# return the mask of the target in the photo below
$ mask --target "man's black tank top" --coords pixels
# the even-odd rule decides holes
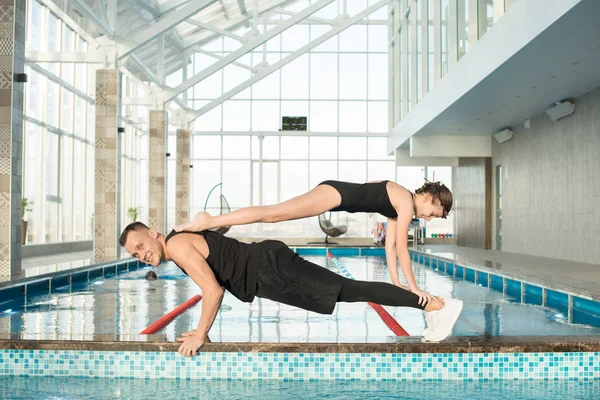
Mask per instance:
[[[256,277],[259,265],[261,247],[261,243],[255,243],[247,244],[212,231],[205,231],[201,232],[185,232],[204,236],[208,246],[209,254],[206,260],[213,272],[219,284],[240,300],[244,302],[252,302],[255,296],[257,288]],[[177,232],[173,230],[166,238],[164,242],[168,242],[172,237],[184,232]],[[187,274],[180,266],[178,266],[183,272]]]
[[[367,183],[361,184],[329,180],[321,183],[318,185],[328,185],[339,191],[341,198],[341,204],[330,211],[345,211],[351,213],[361,212],[370,213],[378,213],[389,218],[397,218],[397,213],[389,198],[386,187],[388,180],[377,183]]]

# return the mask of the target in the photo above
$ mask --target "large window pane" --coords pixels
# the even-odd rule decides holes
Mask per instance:
[[[373,25],[369,25],[368,28],[368,48],[369,52],[379,52],[388,53],[388,27],[384,25],[383,26]]]
[[[83,188],[85,188],[85,145],[83,141],[75,140],[74,143],[74,163],[75,167],[73,170],[73,185],[75,189],[73,192],[73,241],[80,241],[85,239],[85,213],[84,215],[85,207],[85,192]]]
[[[286,137],[282,136],[281,139],[281,159],[308,159],[308,137],[294,136]]]
[[[385,102],[368,102],[368,132],[389,132],[388,113],[388,104]]]
[[[283,32],[281,36],[281,41],[282,51],[288,51],[292,52],[297,50],[301,47],[308,43],[309,39],[309,25],[294,25],[288,29]]]
[[[281,68],[281,99],[307,99],[308,97],[309,81],[308,76],[309,62],[309,58],[308,54],[305,54]]]
[[[387,54],[368,54],[368,98],[374,100],[388,100],[388,58]]]
[[[223,186],[222,193],[226,198],[231,208],[235,209],[251,205],[250,196],[250,160],[245,161],[223,161]]]
[[[368,160],[395,160],[395,155],[387,155],[387,138],[383,137],[368,137]]]
[[[338,15],[339,2],[336,0],[331,3],[325,7],[324,7],[315,13],[314,14],[315,17],[326,19],[333,19],[337,17]]]
[[[33,50],[42,50],[43,46],[42,42],[46,42],[46,37],[43,41],[41,38],[45,36],[41,30],[42,29],[27,29],[28,37],[27,46]],[[35,0],[32,0],[31,3],[32,7],[29,13],[29,19],[28,23],[30,27],[37,26],[41,26],[43,22],[43,9],[42,5]]]
[[[367,144],[366,137],[339,137],[339,159],[357,159],[362,160],[366,159],[366,152]]]
[[[222,114],[221,116],[222,106],[218,106],[207,112],[195,120],[194,125],[194,130],[199,131],[220,131],[222,126],[221,122]],[[195,103],[195,109],[199,109],[204,105],[208,104],[208,101],[198,102],[197,100]]]
[[[338,155],[338,137],[309,137],[310,145],[310,158],[313,160],[333,160],[337,159]]]
[[[309,103],[306,101],[281,101],[281,112],[282,118],[285,116],[294,116],[296,117],[301,116],[308,117],[309,113]]]
[[[233,64],[228,64],[223,70],[223,92],[225,93],[237,86],[243,83],[251,77],[251,72],[247,69],[237,66]]]
[[[339,35],[339,52],[363,52],[367,51],[367,25],[353,25],[343,31]]]
[[[308,162],[304,161],[281,161],[280,165],[281,175],[280,183],[281,191],[281,200],[284,201],[305,193],[309,190],[309,177]]]
[[[68,241],[72,240],[72,229],[73,225],[72,214],[73,202],[72,204],[73,181],[73,139],[66,136],[61,136],[61,178],[60,182],[61,200],[62,230],[61,241]]]
[[[28,75],[28,84],[27,82],[28,89],[26,93],[26,99],[27,101],[25,114],[33,118],[40,120],[42,119],[40,107],[44,106],[44,99],[39,96],[40,88],[41,83],[42,85],[42,77],[28,67],[26,67],[26,72]]]
[[[58,163],[59,159],[58,148],[58,135],[49,131],[46,132],[45,164],[46,186],[46,194],[52,196],[57,197],[59,196],[58,189]]]
[[[280,72],[281,71],[277,70],[253,85],[252,86],[252,98],[257,99],[280,99]],[[254,54],[254,57],[262,62],[262,55]],[[276,63],[276,60],[271,62],[272,63]],[[278,59],[280,55],[276,55]]]
[[[167,162],[167,226],[170,227],[175,224],[175,212],[176,180],[176,170],[175,157],[170,157]]]
[[[337,114],[338,116],[337,102],[329,101],[322,101],[310,103],[310,112],[308,124],[311,132],[337,132]]]
[[[339,180],[343,181],[359,183],[363,183],[367,181],[366,166],[366,161],[339,161]]]
[[[42,129],[37,125],[27,122],[24,123],[26,136],[25,143],[26,154],[25,157],[24,180],[24,196],[34,203],[32,209],[34,210],[27,214],[28,221],[28,243],[36,243],[40,241],[42,215],[43,195],[42,189],[43,175],[43,169],[41,168],[42,156]]]
[[[367,181],[388,180],[395,181],[395,161],[368,161],[368,168]]]
[[[221,161],[202,161],[194,160],[194,167],[191,172],[190,176],[192,199],[192,213],[204,210],[205,203],[208,201],[206,210],[213,215],[218,215],[220,212],[220,206],[219,191],[215,189],[208,200],[209,193],[213,187],[221,182]]]
[[[338,95],[338,59],[336,54],[324,54],[312,53],[310,56],[310,68],[311,72],[310,87],[310,95],[312,99],[336,99]]]
[[[221,136],[219,135],[214,136],[208,135],[193,135],[193,148],[192,159],[221,159]]]
[[[366,102],[362,101],[339,101],[339,132],[366,132],[367,128],[366,113]]]
[[[46,122],[52,126],[58,127],[58,121],[60,105],[59,100],[59,85],[53,82],[48,80],[47,83],[48,86],[47,91],[47,109]]]
[[[414,193],[414,191],[422,186],[424,182],[424,167],[397,167],[397,183],[399,184],[408,190]]]
[[[367,59],[365,54],[340,54],[339,59],[340,63],[339,70],[339,99],[364,99],[366,96],[367,87],[366,76],[367,66],[366,61]]]
[[[61,119],[60,128],[64,131],[71,133],[73,132],[73,108],[74,94],[63,88],[61,90],[61,105],[62,103],[61,112]]]
[[[281,126],[279,112],[279,101],[254,101],[252,105],[252,131],[278,131]]]
[[[280,158],[280,151],[279,153],[280,145],[280,140],[279,136],[266,136],[262,139],[263,153],[263,159],[269,159],[274,160]]]
[[[222,70],[211,75],[199,83],[194,86],[194,98],[199,99],[213,99],[219,97],[222,93]]]
[[[223,159],[250,159],[250,136],[223,136]]]
[[[250,131],[250,101],[228,101],[223,104],[223,131]]]
[[[312,52],[338,52],[338,36],[334,36],[312,49]],[[327,33],[331,28],[330,26],[322,25],[315,25],[310,26],[311,41],[316,39]]]
[[[87,101],[79,97],[76,98],[75,121],[75,128],[73,133],[77,136],[85,139],[86,135],[85,128],[86,130],[87,108]]]
[[[337,161],[311,161],[309,167],[309,187],[312,188],[316,186],[320,183],[326,180],[338,180],[337,167]]]

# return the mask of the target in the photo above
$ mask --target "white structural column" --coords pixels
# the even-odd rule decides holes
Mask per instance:
[[[410,12],[410,26],[409,24],[410,32],[409,53],[410,59],[409,61],[411,65],[411,73],[409,76],[410,83],[409,87],[411,99],[410,107],[414,107],[418,102],[418,94],[419,76],[421,73],[418,68],[418,10],[415,6]]]
[[[180,224],[189,221],[190,215],[190,134],[190,129],[178,129],[176,133],[177,146],[176,161],[176,187],[175,220],[175,224]]]
[[[406,9],[408,0],[402,0],[401,14],[400,17],[402,22],[401,31],[401,89],[402,109],[401,114],[402,118],[407,115],[410,107],[408,99],[409,94],[408,81],[409,54],[408,50],[409,46],[408,39],[408,33],[409,29],[408,20],[405,16],[404,12]]]
[[[149,221],[149,225],[159,232],[164,233],[166,228],[166,136],[167,132],[166,127],[166,112],[163,110],[150,110],[149,113]]]
[[[423,0],[421,7],[422,7],[421,11],[421,42],[422,48],[420,49],[421,53],[421,63],[422,67],[420,71],[421,77],[420,83],[422,86],[422,96],[426,95],[429,89],[428,84],[429,77],[428,68],[429,46],[429,35],[428,2]]]
[[[441,19],[442,13],[441,8],[441,4],[440,0],[434,0],[433,4],[434,6],[433,14],[434,28],[433,35],[434,33],[434,38],[433,42],[434,46],[434,66],[435,70],[434,77],[434,83],[441,79],[442,73],[442,60],[441,56],[442,48],[442,40]]]
[[[447,22],[447,34],[448,44],[447,42],[448,50],[448,70],[454,66],[458,60],[458,0],[449,0]]]
[[[393,96],[394,100],[393,109],[393,118],[394,124],[390,127],[393,127],[401,118],[401,106],[402,102],[401,91],[401,67],[400,63],[401,49],[401,24],[402,20],[401,17],[403,0],[394,0],[394,25],[395,29],[394,36],[394,43],[392,57],[392,63],[394,67],[393,74],[394,74],[393,87]]]
[[[504,15],[505,9],[505,0],[494,0],[493,7],[493,20],[494,24]]]

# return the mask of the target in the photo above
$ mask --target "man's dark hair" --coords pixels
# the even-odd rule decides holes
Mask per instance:
[[[146,275],[145,274],[145,279],[148,280],[154,280],[159,279],[154,271],[148,271]]]
[[[133,222],[126,226],[126,227],[121,234],[119,239],[119,243],[121,246],[125,246],[129,233],[133,231],[149,230],[149,227],[144,224],[145,223],[139,222]]]

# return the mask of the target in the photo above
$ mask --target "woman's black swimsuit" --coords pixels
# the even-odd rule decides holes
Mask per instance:
[[[389,181],[385,180],[378,183],[366,183],[360,184],[330,180],[326,180],[318,185],[329,185],[338,191],[341,197],[341,204],[330,211],[345,211],[351,213],[361,212],[370,213],[378,213],[389,218],[397,218],[397,213],[389,198],[386,186]]]

